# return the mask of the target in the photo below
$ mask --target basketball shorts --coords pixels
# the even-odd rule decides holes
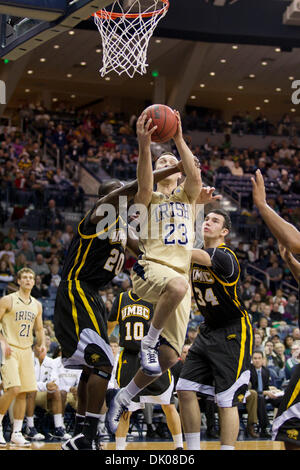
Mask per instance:
[[[211,329],[204,324],[200,325],[199,333],[189,351],[181,372],[177,385],[176,390],[190,390],[204,395],[213,396],[219,407],[230,407],[235,406],[244,401],[244,397],[247,390],[250,377],[250,368],[252,349],[252,327],[245,317],[239,320],[234,322],[226,327],[215,329]]]
[[[155,305],[164,291],[168,283],[175,278],[181,277],[184,282],[189,282],[188,275],[184,275],[179,273],[167,266],[155,262],[144,260],[140,260],[134,264],[132,275],[133,291],[142,299]],[[180,356],[186,335],[187,327],[189,321],[191,306],[191,291],[189,287],[185,296],[177,308],[174,314],[167,321],[161,335],[176,351]]]
[[[273,422],[272,431],[272,439],[276,441],[283,441],[300,446],[300,363],[295,368],[278,409],[277,415]]]
[[[129,411],[134,411],[142,406],[134,406],[134,405],[146,403],[159,404],[169,404],[174,403],[174,398],[173,394],[174,386],[174,380],[170,371],[167,371],[150,384],[144,389],[132,400],[133,404],[129,407]],[[116,372],[116,379],[120,388],[126,387],[140,368],[140,362],[138,353],[122,350],[119,356]]]
[[[67,368],[81,368],[85,366],[92,368],[99,368],[103,366],[113,367],[114,358],[109,343],[107,332],[105,307],[101,297],[85,283],[76,280],[74,281],[62,281],[58,287],[55,306],[54,321],[55,335],[61,346],[62,350],[62,357],[63,365]]]
[[[11,351],[12,351],[10,357],[6,359],[4,364],[1,369],[1,372],[4,391],[12,387],[20,387],[20,393],[29,392],[37,390],[37,386],[34,367],[34,362],[32,349],[31,347],[23,349],[10,345]]]

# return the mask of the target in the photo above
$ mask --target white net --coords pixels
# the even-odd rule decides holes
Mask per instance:
[[[103,9],[95,14],[94,18],[102,39],[103,59],[103,64],[100,72],[102,77],[113,71],[120,75],[125,73],[132,78],[136,72],[143,75],[147,72],[147,53],[149,42],[158,23],[166,14],[169,4],[167,0],[148,0],[145,2],[142,0],[126,0],[124,3],[119,0],[113,3],[109,10]]]

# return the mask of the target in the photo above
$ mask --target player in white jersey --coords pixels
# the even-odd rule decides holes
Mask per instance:
[[[155,305],[155,309],[148,333],[141,342],[141,368],[129,384],[112,398],[107,417],[108,426],[113,434],[117,429],[120,417],[134,396],[153,381],[157,377],[175,364],[181,352],[184,341],[190,313],[191,295],[189,284],[189,275],[194,238],[195,204],[201,190],[202,184],[200,172],[195,164],[193,155],[183,138],[180,116],[177,111],[178,130],[173,138],[181,158],[186,177],[184,183],[178,187],[178,179],[182,174],[175,174],[157,183],[157,191],[153,192],[152,162],[150,146],[152,129],[148,130],[152,120],[146,121],[146,115],[142,113],[137,122],[137,131],[139,146],[139,157],[137,169],[138,187],[135,202],[148,210],[141,211],[140,220],[141,231],[139,247],[142,254],[133,269],[133,290],[138,296]],[[177,160],[173,154],[167,153],[160,156],[156,164],[157,169],[174,164]]]
[[[37,386],[35,376],[32,352],[33,336],[33,331],[37,339],[37,345],[41,351],[46,351],[45,340],[42,318],[42,304],[30,295],[35,282],[35,272],[28,268],[23,268],[17,274],[17,281],[20,289],[16,292],[5,296],[0,299],[0,327],[2,331],[6,349],[10,351],[9,357],[6,358],[1,370],[3,382],[4,393],[0,398],[0,445],[5,446],[6,442],[3,436],[2,425],[3,418],[13,400],[15,399],[13,413],[14,421],[10,444],[13,446],[27,446],[31,444],[25,440],[21,432],[26,406],[26,393],[35,391]]]

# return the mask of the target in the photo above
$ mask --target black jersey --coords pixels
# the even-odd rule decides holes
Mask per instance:
[[[77,280],[86,282],[95,290],[103,288],[120,272],[123,267],[125,256],[125,250],[127,238],[127,227],[121,216],[118,216],[114,222],[97,232],[98,226],[92,223],[90,218],[94,208],[87,213],[83,220],[79,223],[77,232],[73,238],[67,253],[63,268],[61,277],[62,281],[71,280]]]
[[[147,333],[149,329],[149,322],[153,315],[153,305],[139,298],[131,291],[127,292],[123,292],[117,296],[114,302],[109,316],[108,321],[113,322],[118,321],[119,327],[120,346],[127,350],[138,353],[140,350],[140,344],[141,340]]]
[[[194,297],[200,312],[203,316],[207,325],[212,328],[218,328],[226,325],[235,319],[248,316],[247,312],[239,296],[239,292],[238,283],[240,275],[240,268],[239,263],[233,251],[223,244],[218,247],[204,250],[210,255],[212,266],[208,267],[193,263],[191,273]]]

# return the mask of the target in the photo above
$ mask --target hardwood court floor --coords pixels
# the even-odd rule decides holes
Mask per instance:
[[[252,450],[256,451],[259,450],[265,451],[278,450],[284,450],[284,444],[281,442],[277,442],[266,440],[250,441],[238,441],[236,445],[236,450],[243,450],[247,451]],[[168,451],[173,450],[173,442],[141,441],[139,442],[129,442],[126,449],[130,451],[137,450],[164,450]],[[55,450],[53,451],[61,450],[61,443],[38,443],[32,443],[30,447],[25,448],[23,447],[17,448],[8,446],[0,449],[1,450],[11,450],[15,451],[22,450]],[[201,446],[202,450],[220,450],[220,443],[217,441],[202,441]],[[115,450],[115,442],[104,443],[104,450]]]

